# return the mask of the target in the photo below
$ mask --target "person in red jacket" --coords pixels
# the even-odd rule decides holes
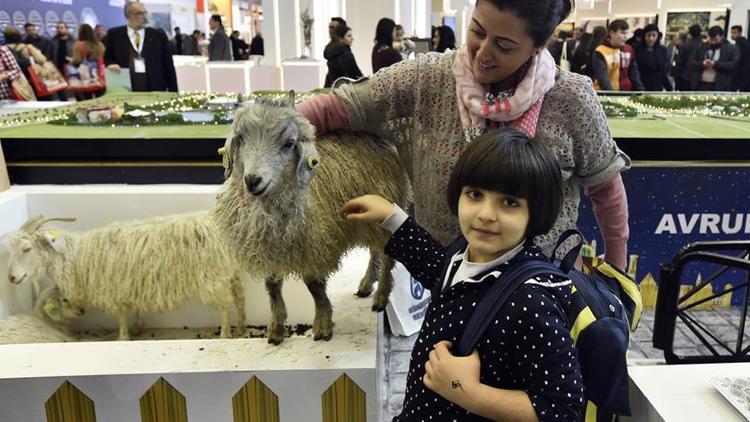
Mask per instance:
[[[609,24],[609,33],[603,44],[597,47],[592,57],[592,68],[595,90],[612,91],[643,91],[644,87],[640,78],[633,48],[626,43],[629,26],[624,20],[615,20]]]

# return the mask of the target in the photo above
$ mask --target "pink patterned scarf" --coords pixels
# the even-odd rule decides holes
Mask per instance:
[[[554,85],[557,70],[554,60],[549,52],[545,49],[529,61],[525,75],[510,95],[491,97],[483,85],[475,81],[472,70],[467,48],[465,45],[459,49],[453,64],[453,72],[456,79],[456,90],[460,115],[467,142],[485,131],[488,120],[511,126],[525,133],[531,138],[535,135],[538,118],[544,96]]]

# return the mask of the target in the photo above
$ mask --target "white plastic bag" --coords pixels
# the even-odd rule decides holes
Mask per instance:
[[[421,326],[430,301],[431,295],[429,290],[424,288],[418,281],[413,278],[403,265],[397,262],[392,271],[394,282],[387,306],[386,311],[391,330],[394,335],[405,336],[409,336],[419,331]]]

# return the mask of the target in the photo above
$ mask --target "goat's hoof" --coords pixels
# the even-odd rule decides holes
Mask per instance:
[[[314,340],[317,341],[322,340],[326,341],[330,341],[332,337],[332,333],[328,333],[324,334],[317,334],[314,336]]]
[[[374,302],[371,308],[373,312],[381,312],[385,310],[387,305],[387,303],[383,304],[375,303]]]
[[[282,343],[283,339],[284,338],[275,338],[269,337],[268,339],[268,343],[271,344],[278,346],[278,345]]]
[[[355,293],[357,297],[363,298],[368,297],[373,292],[371,291],[363,291],[359,290]]]

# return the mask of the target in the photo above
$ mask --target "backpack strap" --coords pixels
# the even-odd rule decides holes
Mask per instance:
[[[521,261],[513,265],[500,275],[477,305],[468,322],[457,344],[452,350],[455,356],[469,356],[493,319],[505,304],[512,293],[528,280],[536,276],[546,274],[553,274],[567,277],[564,273],[553,264],[543,259],[537,259],[529,258]]]
[[[578,236],[579,240],[571,250],[565,254],[560,263],[560,268],[564,273],[568,273],[573,269],[583,244],[583,235],[578,230],[570,229],[562,233],[558,239],[551,255],[551,259],[554,260],[557,255],[557,251],[563,243],[573,236]]]

